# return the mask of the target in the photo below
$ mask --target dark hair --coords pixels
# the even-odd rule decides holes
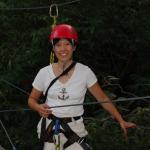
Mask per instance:
[[[72,46],[76,46],[76,42],[75,41],[71,39],[65,38],[65,39],[69,41]],[[52,43],[54,47],[56,43],[59,42],[60,38],[56,38],[54,40],[53,38],[53,43]]]

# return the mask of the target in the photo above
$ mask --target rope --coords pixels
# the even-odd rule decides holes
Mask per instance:
[[[14,8],[16,7],[12,8],[0,8],[0,10],[11,11],[16,10],[20,10],[18,11],[22,10],[20,11],[25,10],[35,10],[46,9],[50,7],[48,6],[39,6],[35,7],[20,7]],[[73,0],[75,1],[61,3],[57,4],[59,6],[63,6],[68,5],[79,2],[81,0]]]
[[[132,101],[141,100],[145,101],[145,99],[150,99],[150,96],[145,96],[141,97],[127,98],[122,98],[111,101],[105,100],[107,101],[95,102],[90,102],[79,104],[67,105],[53,106],[50,108],[54,108],[67,107],[74,106],[78,106],[85,105],[83,106],[89,105],[93,105],[103,103],[119,102]],[[12,112],[27,111],[31,111],[31,109],[27,108],[22,108],[20,109],[14,109],[0,110],[0,113]],[[23,93],[27,95],[31,95],[29,93],[13,84],[3,79],[0,81],[2,81],[13,87],[17,89]],[[136,127],[140,129],[150,130],[150,127],[138,126]],[[149,102],[148,100],[147,102]],[[15,150],[14,148],[13,150]]]
[[[84,117],[85,122],[86,120],[89,121],[87,120],[93,121],[93,120],[99,123],[106,122],[111,122],[111,124],[114,124],[119,125],[119,123],[114,121],[115,120],[110,120],[113,118],[111,116],[101,119],[90,117]],[[150,127],[143,126],[139,125],[136,126],[137,129],[150,130]],[[123,117],[124,117],[124,116],[123,115]]]
[[[63,105],[52,106],[49,108],[57,108],[66,107],[76,106],[80,106],[84,105],[82,106],[93,105],[97,104],[110,103],[122,102],[129,101],[135,101],[139,100],[150,99],[150,96],[145,96],[143,97],[129,98],[122,98],[110,101],[110,100],[101,101],[93,102],[78,103],[77,104]],[[0,110],[0,113],[6,112],[10,112],[23,111],[27,111],[32,109],[9,109],[7,110]]]
[[[58,16],[58,5],[57,4],[53,4],[50,6],[49,13],[50,16],[53,20],[53,22],[51,26],[52,31],[56,25]],[[50,55],[50,64],[54,63],[55,60],[53,59],[55,59],[53,50],[51,50]],[[53,12],[53,13],[52,14],[52,12]],[[54,14],[54,12],[55,12],[55,13]]]
[[[112,103],[118,102],[133,101],[145,99],[150,99],[150,96],[144,96],[144,97],[130,98],[122,98],[111,101],[109,100],[102,101],[98,102],[100,101],[96,102],[92,102],[82,103],[75,104],[65,105],[51,106],[50,108],[55,108],[66,107],[75,106],[79,106],[84,105],[85,106],[90,105],[101,104],[105,103],[109,103],[114,102]]]
[[[17,150],[16,149],[7,131],[4,125],[0,119],[0,123],[5,132],[6,135],[13,149],[13,150]]]
[[[105,100],[94,102],[90,102],[75,104],[66,105],[52,106],[50,107],[53,108],[67,107],[74,106],[79,106],[84,105],[82,106],[91,105],[106,103],[109,103],[114,102],[112,103],[118,102],[133,101],[135,101],[140,100],[145,101],[145,99],[150,99],[150,96],[144,96],[142,97],[126,98],[119,98],[115,100],[109,101],[111,100]],[[6,80],[2,79],[1,80],[1,81],[6,83],[12,87],[16,89],[17,89],[23,93],[28,96],[31,94],[26,91],[11,83]],[[11,111],[11,112],[13,111],[17,111],[18,109],[12,109],[10,110],[0,110],[0,112],[7,112]],[[22,111],[31,110],[29,109],[19,109],[20,110],[18,111]],[[31,98],[35,99],[34,97]],[[40,99],[39,99],[40,101],[42,100]],[[149,102],[148,100],[147,102]]]
[[[30,93],[26,91],[15,85],[8,81],[4,79],[1,79],[2,82],[4,82],[10,86],[20,91],[26,95],[29,96],[30,94]]]
[[[13,112],[26,111],[31,111],[31,109],[27,108],[21,108],[19,109],[12,109],[0,110],[0,113]]]

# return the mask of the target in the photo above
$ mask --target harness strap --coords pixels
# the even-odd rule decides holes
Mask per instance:
[[[46,130],[46,118],[42,118],[41,128],[40,141],[43,142],[49,141],[54,133],[53,129],[54,123],[53,119],[49,125],[48,126]]]
[[[53,141],[55,145],[55,150],[60,150],[60,134],[59,136],[60,130],[60,120],[59,119],[55,119],[55,127],[53,137]],[[55,137],[55,135],[56,135],[56,136]]]
[[[68,123],[67,120],[71,121],[71,118],[58,118],[52,115],[52,116],[49,117],[49,119],[53,119],[52,120],[46,129],[46,118],[44,118],[42,119],[41,128],[41,134],[40,139],[42,143],[43,141],[43,145],[44,147],[44,142],[54,142],[53,136],[56,134],[63,133],[66,137],[68,139],[67,141],[64,145],[64,149],[76,142],[79,143],[84,150],[91,150],[89,146],[85,141],[86,141],[86,137],[79,137],[70,127],[67,123]],[[80,116],[79,117],[75,117],[73,118],[79,119],[82,117]],[[60,124],[62,128],[61,130],[60,128]],[[55,126],[55,129],[52,128]]]
[[[64,133],[67,132],[65,133],[69,132],[67,131],[68,129],[71,133],[71,129],[69,129],[69,125],[67,130],[67,127],[62,130],[60,129],[60,125],[63,126],[61,125],[65,126],[65,123],[67,126],[67,123],[72,121],[72,119],[70,118],[59,118],[53,115],[49,115],[48,119],[51,119],[52,120],[48,126],[47,127],[46,129],[46,118],[42,118],[41,124],[41,128],[40,141],[44,142],[48,141],[52,141],[52,140],[51,136],[52,137],[55,131],[55,134],[58,129],[60,133],[61,132]],[[53,128],[54,126],[56,121],[59,120],[59,124],[57,124],[57,127],[56,127],[54,132]],[[81,118],[81,116],[76,116],[78,117],[73,117],[74,120],[77,120]]]
[[[61,120],[57,119],[55,121],[55,130],[54,134],[59,134],[60,130],[60,121]]]
[[[75,66],[76,62],[73,61],[71,65],[67,68],[58,76],[51,81],[47,89],[46,90],[45,94],[43,98],[43,103],[46,101],[48,92],[50,88],[58,79],[66,74]]]
[[[64,133],[64,134],[67,138],[68,139],[66,143],[64,144],[64,148],[65,148],[71,145],[76,142],[77,142],[82,138],[80,137],[72,130],[68,124],[66,124],[62,123],[61,125],[65,132]]]
[[[94,149],[90,146],[84,141],[81,143],[80,142],[81,147],[85,150],[92,150]]]
[[[42,150],[44,146],[44,142],[47,141],[51,141],[51,138],[53,134],[53,129],[51,132],[47,132],[46,127],[46,118],[43,118],[42,121],[41,127],[40,142],[40,147]],[[44,103],[45,103],[46,99],[47,99],[47,95],[50,88],[60,77],[66,74],[75,66],[76,62],[72,62],[72,64],[67,68],[57,77],[52,80],[49,85],[41,102]],[[49,129],[51,126],[51,130],[53,128],[54,124],[53,119],[49,126]]]
[[[74,143],[77,142],[79,144],[80,144],[81,147],[85,150],[92,150],[92,146],[91,148],[86,142],[86,137],[79,137],[70,127],[67,123],[62,123],[61,125],[64,130],[64,134],[67,138],[68,139],[66,143],[64,145],[64,149],[68,147]]]

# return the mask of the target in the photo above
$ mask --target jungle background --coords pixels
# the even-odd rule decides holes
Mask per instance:
[[[77,30],[79,34],[79,44],[75,53],[74,59],[88,65],[96,74],[101,85],[104,90],[112,100],[123,98],[132,98],[148,96],[150,93],[150,8],[150,0],[80,0],[72,2],[71,0],[1,0],[0,3],[0,118],[17,150],[38,150],[38,141],[36,131],[36,126],[39,120],[39,115],[35,112],[30,110],[26,111],[20,110],[23,108],[28,108],[27,101],[28,95],[11,86],[8,82],[30,93],[32,86],[32,82],[39,69],[49,64],[49,58],[50,48],[48,39],[53,21],[49,14],[49,6],[53,3],[58,4],[59,13],[57,19],[57,24],[66,23],[73,25]],[[117,122],[106,112],[98,105],[85,106],[85,123],[89,133],[89,142],[93,147],[94,150],[98,150],[102,149],[109,150],[150,150],[150,110],[149,99],[140,98],[142,99],[134,101],[119,102],[115,103],[121,113],[126,120],[135,122],[138,126],[136,129],[129,129],[127,140],[124,136]],[[0,128],[0,145],[8,150],[12,150],[12,146],[7,138],[1,123]],[[86,103],[96,101],[88,92],[86,98]],[[11,109],[18,109],[18,111],[4,111]],[[40,6],[44,6],[44,8],[37,8]]]

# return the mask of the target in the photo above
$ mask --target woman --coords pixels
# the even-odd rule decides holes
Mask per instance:
[[[56,26],[51,33],[50,37],[50,41],[52,44],[54,53],[58,60],[57,62],[45,67],[40,70],[35,79],[33,83],[33,88],[29,98],[28,103],[31,108],[39,113],[41,117],[46,118],[46,133],[48,133],[48,136],[44,142],[44,150],[64,149],[67,150],[89,150],[92,148],[86,143],[85,138],[88,134],[84,126],[82,116],[84,112],[83,105],[75,106],[69,106],[75,104],[83,104],[87,88],[93,96],[100,102],[105,101],[109,101],[109,99],[102,90],[100,86],[94,73],[89,67],[77,62],[66,74],[58,78],[48,90],[47,92],[46,101],[44,104],[39,104],[38,100],[43,93],[45,94],[48,87],[52,80],[58,76],[67,68],[73,63],[72,57],[73,53],[76,49],[76,45],[78,44],[78,35],[76,31],[72,26],[65,24],[61,24]],[[130,122],[126,122],[115,107],[111,102],[107,103],[101,103],[102,107],[112,115],[119,123],[125,135],[127,135],[127,128],[133,127],[137,126],[135,124]],[[41,120],[38,125],[38,130],[39,138],[41,138]],[[70,105],[67,107],[62,107],[54,108],[54,106],[62,106],[65,105]]]

